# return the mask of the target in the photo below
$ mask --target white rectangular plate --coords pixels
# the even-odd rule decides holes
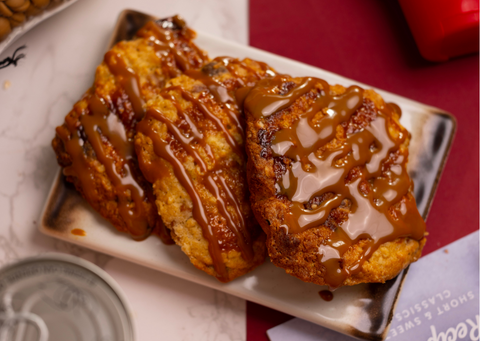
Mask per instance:
[[[322,300],[318,293],[326,288],[303,282],[286,274],[284,270],[276,267],[268,261],[250,273],[227,284],[223,284],[193,267],[178,247],[164,245],[157,237],[151,237],[142,242],[134,242],[128,235],[119,233],[84,201],[71,185],[67,183],[59,171],[48,197],[41,217],[40,231],[50,236],[64,240],[210,287],[284,312],[355,337],[370,340],[382,340],[386,335],[406,272],[402,272],[398,277],[384,284],[368,284],[341,288],[335,291],[333,300],[329,302]],[[412,134],[410,149],[409,172],[415,183],[415,194],[420,213],[426,217],[455,132],[456,122],[452,116],[440,110],[375,88],[387,102],[396,102],[403,110],[401,122]],[[333,84],[351,85],[356,84],[366,88],[372,87],[332,73],[256,49],[234,43],[204,34],[199,32],[196,43],[213,57],[225,55],[240,58],[247,57],[265,62],[280,72],[298,76],[312,76],[324,79]],[[128,10],[121,14],[112,38],[112,43],[122,39],[129,39],[151,16]],[[86,236],[76,236],[70,232],[76,228],[84,229]]]

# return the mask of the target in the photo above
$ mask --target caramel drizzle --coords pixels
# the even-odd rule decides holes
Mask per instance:
[[[172,53],[175,63],[168,63],[167,68],[169,73],[172,78],[181,74],[176,68],[177,68],[184,72],[193,68],[201,66],[208,58],[205,53],[194,44],[187,40],[188,48],[192,49],[195,61],[188,57],[188,50],[186,50],[186,46],[179,46],[184,49],[181,51],[176,45],[180,40],[172,30],[166,30],[161,28],[154,22],[152,21],[147,23],[144,27],[137,32],[137,36],[150,40],[154,45],[157,55],[163,60],[169,62],[168,55]],[[181,28],[181,36],[192,39],[195,37],[195,32],[186,27],[184,22],[180,21],[183,23]]]
[[[262,70],[265,72],[265,75],[259,73],[254,69],[250,67],[244,62],[232,57],[222,56],[214,59],[214,60],[223,64],[228,70],[237,80],[242,87],[247,87],[255,86],[257,81],[261,80],[267,77],[275,77],[276,73],[269,65],[263,62],[257,61],[255,62],[260,65]],[[235,64],[240,65],[244,69],[248,70],[248,74],[254,76],[255,80],[245,82],[244,77],[235,70],[234,66]]]
[[[236,85],[232,88],[235,90],[229,91],[225,85],[215,77],[210,76],[201,70],[189,70],[184,73],[188,76],[203,83],[218,102],[225,104],[226,108],[225,112],[230,121],[234,123],[237,130],[244,136],[245,134],[244,124],[240,118],[239,112],[246,94],[242,94],[242,92],[248,92],[255,83],[257,81],[262,79],[266,76],[274,76],[275,72],[265,63],[256,61],[265,72],[265,75],[260,74],[244,62],[232,57],[217,57],[212,61],[223,65],[234,78]],[[239,74],[233,66],[238,65],[242,68],[248,71],[248,75],[254,76],[255,82],[248,82],[245,77]]]
[[[57,127],[57,134],[62,140],[66,150],[72,159],[72,164],[63,170],[64,175],[77,177],[80,181],[83,193],[87,200],[93,202],[98,200],[97,188],[100,184],[96,183],[94,175],[96,171],[88,161],[84,148],[87,140],[92,147],[99,162],[103,165],[118,198],[118,210],[120,215],[124,220],[128,230],[134,239],[141,239],[147,237],[151,230],[147,223],[146,214],[143,204],[145,194],[143,189],[132,175],[131,162],[134,162],[135,156],[132,144],[127,142],[127,133],[124,126],[118,117],[108,109],[103,100],[92,93],[88,98],[88,107],[86,111],[82,112],[79,121],[86,138],[82,137],[82,133],[78,128],[78,122],[68,117],[65,122],[67,129]],[[103,138],[109,141],[119,156],[123,165],[121,169],[117,169],[117,162],[106,152]]]
[[[230,93],[226,87],[219,81],[214,78],[207,75],[201,70],[191,70],[186,72],[189,77],[199,81],[203,83],[208,88],[210,92],[219,103],[224,103],[226,106],[226,110],[224,111],[227,115],[230,121],[234,123],[237,130],[244,136],[244,129],[243,125],[240,120],[239,111],[234,95]]]
[[[247,261],[253,260],[253,248],[239,202],[229,187],[224,176],[224,168],[228,166],[216,161],[210,147],[206,141],[206,136],[186,113],[181,108],[174,96],[170,95],[168,91],[178,91],[183,98],[194,104],[208,120],[214,123],[218,131],[222,132],[231,148],[237,152],[241,151],[239,145],[228,131],[223,123],[207,106],[204,102],[196,99],[180,87],[169,87],[162,92],[162,97],[172,102],[177,110],[178,120],[173,122],[163,116],[161,112],[154,109],[149,109],[144,120],[137,125],[137,130],[152,140],[155,154],[172,165],[174,174],[191,198],[193,206],[192,213],[194,218],[202,228],[205,237],[209,243],[209,250],[218,279],[225,282],[228,278],[225,265],[223,261],[221,246],[214,233],[213,227],[219,224],[215,215],[209,212],[199,193],[199,188],[204,187],[216,198],[216,205],[220,214],[225,220],[227,227],[234,233],[243,258]],[[140,159],[141,168],[148,180],[152,182],[170,175],[170,170],[158,161],[154,162]],[[184,157],[177,146],[193,159],[201,174],[196,180],[197,186],[183,164]],[[170,136],[165,139],[160,138],[149,123],[151,119],[162,122],[166,126]],[[199,148],[203,149],[214,165],[209,168],[199,152]],[[229,211],[229,207],[233,208],[234,214]]]
[[[141,91],[138,76],[132,69],[128,67],[120,55],[111,50],[105,54],[104,61],[115,78],[120,90],[125,92],[131,105],[131,112],[126,110],[128,115],[120,120],[119,112],[113,106],[109,109],[103,99],[91,94],[87,97],[88,105],[88,111],[82,112],[79,119],[80,125],[67,115],[66,122],[67,130],[61,127],[57,128],[57,133],[64,143],[67,153],[71,156],[72,164],[63,171],[66,176],[74,176],[79,179],[84,196],[91,202],[98,201],[97,189],[98,185],[95,181],[95,171],[89,163],[84,148],[87,141],[91,144],[97,159],[103,165],[118,198],[118,212],[125,222],[128,232],[136,239],[144,239],[153,231],[148,223],[144,203],[151,194],[146,192],[134,177],[131,166],[137,162],[132,141],[126,128],[134,129],[137,122],[141,120],[145,115],[143,95]],[[176,62],[184,69],[189,69],[190,61],[175,46],[174,34],[168,30],[164,30],[157,26],[153,21],[139,31],[138,36],[154,40],[158,57],[162,61],[168,60],[168,54],[173,52]],[[166,244],[172,242],[159,216],[154,230]],[[120,160],[121,167],[117,166],[117,162],[106,152],[104,138],[113,146]],[[167,67],[167,74],[177,76],[176,65],[171,62]],[[193,31],[185,31],[193,36]],[[201,51],[202,58],[206,58]]]
[[[105,54],[104,60],[110,71],[115,77],[117,82],[121,89],[123,89],[127,95],[132,107],[134,113],[134,117],[129,119],[137,121],[142,119],[144,115],[144,111],[143,107],[145,103],[140,88],[140,83],[138,77],[132,69],[128,67],[122,58],[118,54],[113,51],[110,51]]]
[[[283,226],[289,234],[301,233],[311,228],[319,227],[326,222],[332,210],[351,201],[351,208],[347,221],[335,229],[329,239],[318,248],[319,260],[326,268],[325,282],[332,287],[338,287],[349,277],[361,271],[362,265],[381,244],[402,237],[411,237],[419,241],[424,236],[425,224],[418,211],[413,196],[410,201],[401,199],[409,193],[412,184],[406,170],[406,156],[400,155],[395,158],[389,169],[385,169],[392,153],[397,152],[407,136],[404,130],[395,138],[389,134],[388,123],[392,116],[391,108],[387,105],[376,112],[376,118],[363,130],[351,134],[336,147],[324,148],[335,136],[337,126],[350,120],[351,116],[363,106],[363,89],[355,86],[349,87],[344,94],[337,96],[331,95],[328,83],[319,79],[307,78],[285,95],[275,93],[274,88],[280,88],[287,78],[278,77],[271,80],[262,81],[259,87],[252,90],[244,105],[257,118],[266,117],[289,107],[302,96],[313,90],[316,84],[321,84],[322,89],[312,105],[288,128],[277,131],[271,146],[274,156],[283,156],[292,159],[291,166],[277,184],[277,194],[287,196],[293,203],[285,217]],[[343,263],[343,256],[350,247],[362,239],[368,239],[368,244],[356,262],[347,267]],[[311,210],[304,208],[309,201],[327,193],[334,193],[332,197]],[[352,181],[346,181],[353,168],[358,170]],[[395,204],[400,204],[393,217],[391,207]],[[314,123],[314,116],[323,111],[323,116]],[[373,182],[368,190],[361,190],[369,181]]]

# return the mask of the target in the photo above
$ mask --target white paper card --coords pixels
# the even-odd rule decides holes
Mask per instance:
[[[386,340],[397,341],[436,341],[479,340],[479,233],[477,231],[448,245],[422,258],[411,266],[400,297]],[[305,341],[353,341],[353,338],[300,319],[295,318],[283,324],[268,330],[267,333],[271,341],[288,341],[292,340]]]

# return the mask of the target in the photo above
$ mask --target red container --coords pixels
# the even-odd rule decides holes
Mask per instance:
[[[462,55],[479,51],[479,0],[399,0],[399,1],[419,49],[423,57],[432,61],[445,61],[451,58]]]

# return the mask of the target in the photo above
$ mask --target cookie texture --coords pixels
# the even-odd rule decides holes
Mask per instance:
[[[408,155],[409,133],[401,126],[399,119],[401,114],[398,108],[388,104],[374,91],[328,84],[322,80],[285,77],[259,84],[260,90],[252,93],[246,98],[247,138],[246,147],[248,158],[247,174],[253,212],[267,235],[267,249],[272,262],[290,274],[304,281],[334,287],[372,282],[384,282],[394,277],[409,264],[417,260],[425,243],[425,225],[416,208],[412,184],[406,173]],[[395,198],[392,203],[378,196],[380,191],[387,197],[389,183],[404,181],[403,188],[391,186]],[[362,162],[358,147],[362,147],[362,140],[359,136],[371,138],[372,144],[363,147],[365,158]],[[361,213],[363,208],[383,219],[381,224]],[[384,130],[382,139],[374,134],[379,126]],[[341,194],[345,187],[358,196]],[[339,125],[329,125],[324,122],[339,119]],[[309,152],[303,155],[298,153],[299,145]],[[368,224],[362,224],[354,216],[360,216]],[[335,183],[328,179],[333,175],[339,176]],[[380,214],[376,207],[384,207],[385,214]],[[391,227],[393,232],[380,232]],[[293,137],[291,131],[296,131],[299,135]],[[292,190],[292,182],[299,186]],[[348,102],[349,96],[357,100]]]
[[[254,218],[250,205],[246,177],[246,164],[244,126],[240,108],[236,100],[236,91],[274,73],[268,66],[248,59],[241,61],[230,58],[217,58],[201,69],[170,80],[161,94],[147,102],[147,115],[137,127],[138,132],[135,139],[135,146],[142,172],[152,184],[158,211],[174,240],[197,268],[226,283],[248,272],[263,262],[266,254],[265,235]]]
[[[192,41],[195,35],[179,17],[174,17],[149,23],[137,33],[137,37],[130,41],[121,41],[106,53],[104,60],[97,68],[93,85],[66,116],[64,124],[58,127],[52,143],[59,165],[63,167],[66,179],[74,184],[76,188],[95,210],[112,223],[119,231],[129,233],[134,239],[145,239],[153,230],[168,240],[155,206],[151,185],[144,178],[139,169],[133,146],[136,125],[144,115],[144,103],[162,90],[168,80],[181,74],[186,70],[200,67],[208,61],[208,57]]]

